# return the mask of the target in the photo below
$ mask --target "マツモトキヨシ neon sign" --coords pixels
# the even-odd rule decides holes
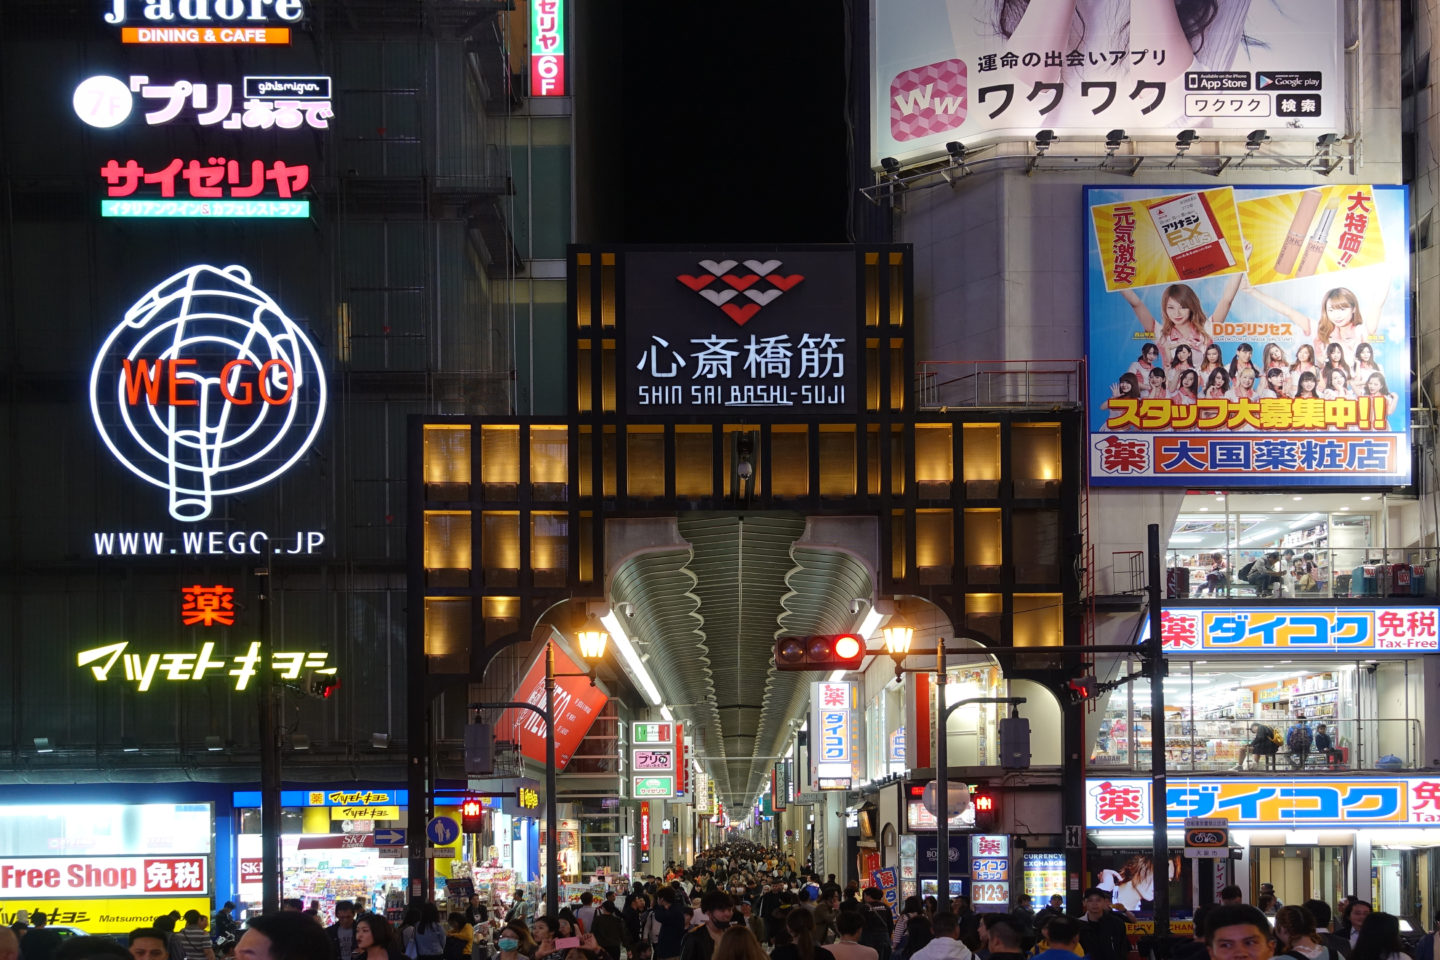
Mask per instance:
[[[328,391],[318,352],[301,328],[266,294],[255,286],[244,267],[197,265],[175,274],[146,293],[127,312],[99,350],[91,372],[90,399],[95,426],[108,449],[131,473],[168,492],[170,516],[183,521],[201,521],[213,512],[215,498],[254,489],[283,474],[310,449],[324,419]]]

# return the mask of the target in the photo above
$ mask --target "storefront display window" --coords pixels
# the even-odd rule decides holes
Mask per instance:
[[[1389,596],[1396,591],[1396,578],[1414,581],[1405,584],[1411,595],[1426,595],[1424,557],[1414,548],[1387,542],[1386,510],[1393,505],[1384,494],[1258,494],[1192,493],[1186,497],[1168,541],[1166,558],[1168,595],[1178,598],[1212,598]],[[1399,564],[1421,569],[1397,574]]]
[[[1306,770],[1319,773],[1390,768],[1408,769],[1418,765],[1420,746],[1418,660],[1357,661],[1243,660],[1228,658],[1210,661],[1172,660],[1165,684],[1165,744],[1167,764],[1171,770],[1213,771],[1238,768],[1242,762],[1250,769]],[[1148,679],[1139,679],[1112,692],[1104,699],[1090,761],[1091,767],[1149,768],[1154,729]],[[1138,672],[1141,664],[1134,661],[1119,672]]]

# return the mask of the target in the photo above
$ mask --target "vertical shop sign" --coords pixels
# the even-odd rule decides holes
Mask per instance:
[[[650,820],[651,814],[649,801],[642,801],[640,807],[640,847],[642,852],[648,852],[650,848]]]
[[[531,0],[531,97],[566,96],[564,28],[564,0]]]

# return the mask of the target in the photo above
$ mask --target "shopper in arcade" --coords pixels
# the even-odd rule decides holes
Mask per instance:
[[[1396,916],[1382,912],[1370,912],[1365,919],[1355,941],[1351,960],[1408,960],[1400,934],[1399,920]],[[1358,904],[1352,910],[1352,922],[1355,911]]]
[[[1109,891],[1098,887],[1091,887],[1085,891],[1083,900],[1084,912],[1079,919],[1081,943],[1089,960],[1126,960],[1130,951],[1126,923],[1112,908],[1112,896]]]
[[[336,922],[325,929],[334,946],[334,955],[337,960],[349,960],[357,952],[355,922],[356,909],[353,903],[347,900],[340,900],[335,903]]]
[[[395,951],[394,935],[391,926],[383,917],[373,914],[368,914],[361,917],[354,925],[355,960],[389,960]]]
[[[250,918],[247,927],[236,948],[236,960],[331,960],[332,954],[330,941],[323,928],[299,911],[282,911]]]
[[[1248,904],[1216,906],[1205,918],[1205,938],[1211,960],[1269,960],[1274,955],[1269,921],[1259,910]]]

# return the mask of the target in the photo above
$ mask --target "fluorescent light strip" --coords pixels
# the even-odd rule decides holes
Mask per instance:
[[[673,714],[668,706],[662,706],[660,711],[662,718],[668,722],[674,722]]]
[[[661,706],[663,699],[654,681],[639,657],[630,640],[612,609],[600,618],[620,652],[623,660],[630,669],[632,676],[638,680],[643,691],[655,706]]]

